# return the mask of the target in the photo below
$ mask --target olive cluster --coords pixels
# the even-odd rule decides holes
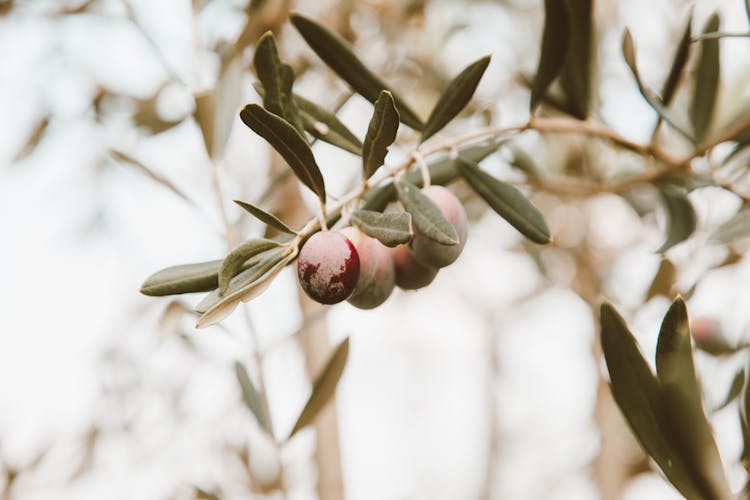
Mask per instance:
[[[441,186],[433,185],[422,189],[422,193],[430,199],[440,210],[444,218],[454,226],[460,242],[454,245],[444,245],[423,234],[416,228],[412,226],[413,236],[409,243],[390,248],[352,226],[339,230],[321,231],[311,236],[300,250],[297,266],[299,282],[308,296],[321,304],[334,304],[347,300],[356,307],[363,309],[372,309],[385,302],[396,286],[405,290],[414,290],[430,285],[440,269],[454,262],[459,256],[464,246],[468,230],[468,219],[463,205],[451,191]]]

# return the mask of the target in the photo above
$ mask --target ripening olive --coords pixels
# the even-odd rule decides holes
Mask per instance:
[[[314,300],[323,304],[334,304],[347,299],[354,289],[359,277],[360,267],[360,261],[358,253],[351,241],[342,233],[335,231],[321,231],[309,237],[299,252],[297,267],[299,281],[306,294]]]
[[[415,259],[411,251],[407,245],[403,244],[390,249],[391,257],[395,267],[395,281],[397,286],[405,290],[415,290],[429,285],[434,279],[438,272],[438,268],[431,266],[424,265]]]
[[[363,235],[363,247],[367,247],[366,257],[360,251],[360,259],[361,269],[372,268],[373,272],[369,280],[363,280],[362,273],[355,289],[348,302],[361,309],[372,309],[384,303],[391,294],[395,286],[395,269],[390,250],[378,240]]]
[[[420,263],[430,266],[439,268],[444,267],[452,263],[458,258],[464,247],[468,231],[468,220],[466,212],[463,206],[456,196],[447,188],[437,185],[433,185],[422,189],[422,193],[437,205],[445,219],[453,225],[458,236],[459,243],[455,245],[445,245],[432,240],[422,233],[415,227],[414,236],[410,244],[414,256]]]

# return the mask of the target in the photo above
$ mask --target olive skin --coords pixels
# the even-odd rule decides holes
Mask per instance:
[[[425,287],[433,281],[438,272],[438,268],[422,264],[414,258],[411,251],[407,245],[403,244],[390,249],[390,253],[395,267],[395,282],[398,287],[405,290],[414,290]]]
[[[433,267],[441,268],[451,264],[457,260],[465,245],[468,232],[468,218],[465,210],[459,199],[449,190],[443,186],[433,185],[422,189],[422,193],[428,197],[440,210],[445,219],[453,225],[459,238],[458,245],[445,245],[437,242],[427,237],[416,228],[413,228],[414,236],[410,244],[414,257],[422,264]]]
[[[309,297],[322,304],[334,304],[344,301],[351,295],[358,281],[360,272],[360,260],[357,250],[349,239],[343,234],[337,231],[321,231],[311,236],[304,244],[299,253],[297,263],[298,278],[302,288]]]
[[[375,239],[365,236],[369,241],[370,252],[367,258],[371,262],[367,262],[360,252],[362,268],[371,267],[373,271],[371,278],[367,281],[362,281],[362,273],[356,287],[348,302],[358,308],[367,310],[378,307],[388,299],[395,287],[396,283],[395,266],[391,254],[390,249]]]

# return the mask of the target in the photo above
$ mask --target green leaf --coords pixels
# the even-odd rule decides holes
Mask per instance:
[[[551,242],[551,236],[543,215],[528,200],[519,190],[481,170],[476,164],[467,160],[459,155],[458,162],[458,168],[460,173],[476,193],[484,199],[494,211],[502,217],[521,233],[532,241],[541,244],[545,244]]]
[[[637,67],[635,49],[632,36],[627,28],[623,33],[622,46],[623,56],[637,84],[639,91],[646,101],[659,116],[662,119],[678,132],[692,142],[696,142],[695,138],[689,133],[682,126],[678,125],[671,112],[663,103],[653,90],[645,86],[642,81]]]
[[[739,397],[745,384],[745,374],[743,370],[739,370],[733,379],[727,394],[724,399],[719,405],[714,408],[714,411],[718,411],[726,407]]]
[[[668,424],[663,428],[671,442],[685,461],[696,486],[704,498],[730,498],[730,493],[717,447],[714,441],[711,428],[703,409],[701,393],[695,371],[692,354],[691,336],[686,306],[682,299],[678,298],[673,302],[662,323],[657,344],[656,359],[657,376],[662,388],[662,395]]]
[[[570,40],[569,14],[565,2],[561,0],[545,0],[545,20],[542,38],[541,51],[538,67],[531,91],[530,110],[532,114],[543,98],[551,82],[559,75],[564,65]]]
[[[522,172],[527,176],[531,178],[538,178],[540,175],[540,170],[534,161],[526,152],[519,148],[511,145],[509,148],[513,155],[510,164]]]
[[[566,97],[566,103],[570,113],[580,119],[584,119],[588,116],[591,102],[591,77],[593,33],[592,0],[567,0],[567,4],[570,14],[569,18],[570,24],[570,40],[565,63],[560,74],[559,80]]]
[[[428,163],[428,168],[432,184],[445,185],[458,177],[456,161],[447,154]],[[371,210],[381,212],[385,209],[388,203],[396,199],[397,195],[395,187],[391,182],[377,187],[369,192],[365,197],[362,209]],[[497,150],[507,139],[501,139],[463,147],[459,151],[460,155],[475,162],[479,162]],[[417,187],[422,187],[422,176],[417,168],[408,173],[406,179]]]
[[[677,273],[675,266],[669,259],[662,258],[660,264],[649,289],[646,295],[646,301],[648,301],[652,298],[659,295],[668,297],[672,297],[672,290],[675,284]]]
[[[282,95],[281,72],[282,63],[279,57],[273,33],[269,30],[257,42],[253,60],[256,72],[265,92],[263,96],[263,105],[268,111],[281,117],[285,117],[285,104],[286,100]]]
[[[467,105],[474,93],[490,61],[491,56],[485,56],[466,67],[462,72],[451,81],[435,105],[422,131],[421,143],[439,131],[446,125]]]
[[[390,87],[364,65],[342,39],[314,21],[294,12],[290,17],[292,23],[308,44],[325,63],[354,89],[358,93],[372,103],[376,101],[382,90],[390,90],[392,94],[402,122],[416,130],[421,130],[425,126],[418,117]]]
[[[718,39],[705,39],[700,42],[701,46],[696,74],[694,95],[690,106],[689,113],[695,136],[698,141],[702,141],[710,128],[717,99],[721,68],[720,67],[720,47]],[[703,33],[715,32],[719,30],[720,20],[718,13],[714,13],[709,19],[705,26]]]
[[[413,233],[411,229],[411,217],[409,213],[400,212],[390,213],[384,213],[367,210],[359,210],[352,213],[351,218],[352,224],[358,227],[367,235],[377,239],[386,246],[391,247],[407,243],[411,240]]]
[[[373,115],[370,121],[362,150],[364,178],[369,178],[383,163],[389,147],[396,137],[399,121],[399,114],[395,107],[392,95],[388,91],[383,90],[375,103]]]
[[[420,191],[418,187],[407,181],[394,182],[400,203],[404,206],[405,211],[411,214],[414,227],[427,237],[443,245],[455,245],[459,243],[459,239],[455,227],[445,219],[440,210],[434,202]]]
[[[685,189],[671,184],[664,184],[658,187],[665,210],[667,220],[666,231],[667,236],[665,241],[656,252],[662,253],[691,236],[695,230],[697,222],[696,214],[692,205],[687,197],[687,193]]]
[[[202,313],[195,328],[203,328],[219,322],[231,313],[241,301],[246,302],[256,297],[265,290],[284,267],[297,256],[293,253],[287,253],[287,248],[282,247],[267,252],[249,268],[235,276],[230,282],[224,295],[220,294],[218,289],[211,292],[196,306],[196,311]]]
[[[349,337],[337,346],[335,351],[326,364],[322,371],[316,378],[313,384],[312,392],[290,433],[289,438],[293,436],[300,430],[313,422],[316,417],[334,395],[336,387],[340,379],[347,362],[349,347]]]
[[[294,235],[298,234],[297,233],[274,215],[267,212],[249,203],[238,200],[232,200],[238,205],[262,222],[282,232]]]
[[[297,94],[293,94],[294,102],[298,110],[303,128],[314,137],[359,156],[362,152],[362,142],[332,113],[319,106],[315,103]],[[256,82],[252,85],[260,96],[264,97],[265,91],[260,83]]]
[[[661,388],[642,355],[635,339],[622,318],[611,305],[605,303],[600,307],[601,344],[610,377],[610,386],[613,397],[643,449],[651,456],[677,490],[688,498],[702,498],[694,495],[695,489],[692,479],[682,460],[668,440],[664,431],[664,406]]]
[[[677,48],[669,73],[661,89],[661,100],[665,106],[669,106],[675,94],[690,53],[692,24],[692,12],[691,12],[686,26]]]
[[[312,135],[321,140],[357,155],[362,155],[362,142],[333,114],[314,103],[300,96],[295,95],[295,100],[299,109],[305,129]]]
[[[260,396],[251,381],[248,374],[243,365],[239,362],[234,362],[235,374],[241,388],[243,402],[246,406],[254,415],[258,423],[264,430],[270,434],[271,430],[264,411]]]
[[[141,286],[140,292],[145,295],[152,296],[159,296],[210,291],[218,287],[218,272],[223,260],[213,260],[213,261],[173,266],[163,269],[149,276]]]
[[[278,242],[265,239],[252,239],[242,243],[231,250],[222,262],[218,277],[219,293],[221,296],[226,291],[230,280],[233,278],[239,269],[248,259],[268,250],[281,246]]]
[[[319,197],[321,202],[325,203],[326,197],[324,180],[308,143],[292,125],[282,118],[255,104],[248,104],[240,113],[240,117],[245,124],[271,144],[287,162],[299,179]]]
[[[739,238],[747,236],[750,232],[750,209],[745,209],[740,211],[714,231],[710,238],[712,241],[722,243],[729,243]]]

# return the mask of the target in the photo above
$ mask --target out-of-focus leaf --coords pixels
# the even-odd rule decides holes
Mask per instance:
[[[116,160],[131,165],[154,181],[166,188],[187,202],[193,205],[193,201],[181,190],[167,178],[157,173],[135,158],[119,150],[110,150],[111,156]]]
[[[389,147],[395,140],[399,123],[399,114],[395,107],[394,101],[390,92],[383,90],[375,103],[372,117],[370,121],[362,150],[364,179],[369,178],[383,163]]]
[[[508,222],[522,234],[536,243],[545,244],[551,242],[551,236],[544,217],[519,190],[481,170],[476,164],[459,155],[457,164],[460,173],[476,193],[480,195],[488,204],[491,208]]]
[[[351,218],[352,224],[358,227],[367,235],[377,239],[386,246],[392,247],[409,242],[413,235],[411,228],[411,217],[409,213],[398,212],[394,213],[384,213],[367,210],[359,210],[352,213]]]
[[[688,498],[698,498],[692,478],[681,457],[677,454],[664,431],[665,421],[665,412],[662,392],[659,383],[641,354],[635,339],[622,318],[611,305],[604,303],[600,309],[601,337],[602,348],[610,377],[610,388],[616,402],[644,450],[651,456],[677,490]]]
[[[407,212],[411,214],[414,227],[427,237],[443,245],[455,245],[459,243],[459,239],[455,227],[443,216],[441,211],[433,201],[421,192],[418,187],[407,181],[403,180],[395,182],[398,197]]]
[[[570,26],[570,41],[566,60],[561,72],[559,80],[566,97],[566,101],[572,115],[580,119],[584,119],[588,116],[591,100],[591,87],[592,45],[594,40],[592,36],[593,29],[592,6],[592,0],[567,0],[567,4],[570,14],[569,18]]]
[[[690,53],[692,24],[692,12],[691,12],[686,26],[677,48],[669,73],[661,89],[661,100],[665,106],[669,106],[675,94]]]
[[[243,402],[246,406],[254,415],[258,423],[264,430],[270,434],[271,430],[264,411],[260,396],[243,365],[238,362],[234,363],[235,374],[241,388]]]
[[[232,249],[224,259],[219,272],[218,282],[220,295],[224,294],[230,281],[235,275],[241,266],[249,259],[254,256],[271,249],[280,246],[279,242],[265,239],[252,239],[244,242]]]
[[[744,209],[737,213],[730,219],[715,230],[711,236],[711,240],[720,243],[729,243],[739,238],[747,236],[750,232],[750,209]]]
[[[197,323],[195,328],[203,328],[219,322],[229,315],[241,301],[246,302],[256,297],[264,291],[278,274],[296,255],[292,253],[285,256],[285,248],[267,252],[265,256],[251,267],[235,276],[230,282],[224,295],[220,295],[218,289],[211,292],[196,306],[196,310],[202,314]]]
[[[673,263],[668,258],[662,258],[656,274],[646,295],[646,301],[647,301],[656,296],[664,296],[671,297],[673,288],[676,280],[676,269]]]
[[[743,440],[743,450],[740,459],[743,464],[747,464],[750,463],[750,365],[746,369],[745,383],[740,398],[739,406],[740,408],[740,421]],[[744,490],[748,490],[747,484]]]
[[[12,160],[15,163],[21,161],[31,154],[38,145],[43,137],[49,124],[49,116],[44,116],[35,126],[23,146]]]
[[[240,113],[240,117],[245,124],[271,144],[287,162],[299,179],[319,197],[321,202],[325,203],[326,196],[324,180],[308,143],[292,125],[282,118],[255,104],[248,104]]]
[[[541,101],[549,86],[560,73],[564,65],[570,40],[570,34],[569,13],[565,2],[561,0],[545,0],[545,20],[542,38],[541,52],[536,74],[531,90],[530,109],[532,114]]]
[[[262,222],[282,232],[290,234],[295,234],[297,233],[275,216],[249,203],[238,200],[234,200],[235,203]]]
[[[703,409],[701,393],[695,372],[692,354],[691,336],[686,306],[682,299],[678,298],[673,302],[662,323],[657,344],[656,359],[657,376],[662,388],[663,407],[667,417],[667,424],[664,428],[671,442],[685,462],[693,478],[693,482],[703,498],[729,499],[731,496],[717,447],[714,441],[711,428]]]
[[[182,122],[183,118],[171,121],[162,119],[161,115],[157,112],[157,102],[160,94],[163,89],[163,86],[151,97],[144,99],[135,99],[136,109],[132,117],[134,123],[137,127],[147,129],[151,135],[155,135],[170,129]]]
[[[140,293],[151,296],[163,296],[168,295],[209,291],[218,287],[218,272],[223,260],[215,260],[206,262],[173,266],[163,269],[149,276],[141,286]]]
[[[307,425],[311,424],[335,393],[336,387],[343,373],[348,358],[349,346],[349,337],[337,346],[335,351],[326,364],[322,371],[316,378],[313,384],[312,392],[297,420],[288,438],[290,438]]]
[[[749,21],[750,21],[750,0],[745,0],[745,7],[747,16]]]
[[[319,139],[357,155],[362,155],[362,142],[332,113],[324,109],[313,102],[306,99],[300,96],[295,95],[295,100],[300,111],[304,127],[310,134]]]
[[[524,151],[517,147],[511,146],[510,149],[513,155],[510,164],[531,178],[538,178],[540,174],[539,168],[531,157]]]
[[[723,409],[733,402],[733,401],[739,397],[745,384],[745,373],[743,370],[739,370],[733,379],[729,389],[723,401],[718,405],[714,409],[714,411],[718,411]]]
[[[491,56],[485,56],[466,67],[462,72],[451,81],[435,105],[422,131],[421,143],[439,131],[446,125],[467,105],[474,93],[490,61]]]
[[[701,46],[696,75],[694,95],[690,106],[689,113],[695,137],[698,141],[702,141],[710,128],[716,103],[720,78],[720,47],[718,39],[705,39],[700,42]],[[715,32],[719,30],[720,20],[718,13],[714,13],[707,22],[702,33]]]
[[[193,116],[198,125],[202,135],[207,154],[212,158],[214,139],[214,123],[215,113],[214,92],[210,91],[204,91],[194,95],[195,108],[193,114]]]
[[[459,176],[455,160],[448,155],[428,162],[428,169],[432,184],[443,185],[447,184]],[[397,196],[395,186],[391,183],[387,183],[370,191],[365,197],[362,209],[382,212],[390,201],[395,200]],[[472,145],[459,149],[460,156],[478,163],[498,149],[506,140],[494,140],[489,142]],[[417,186],[422,188],[422,180],[421,173],[417,170],[412,170],[407,175],[406,180]]]
[[[666,239],[657,252],[662,253],[669,249],[673,246],[689,238],[695,230],[697,221],[694,209],[687,197],[687,192],[682,188],[669,184],[664,184],[658,187],[664,207],[667,221],[666,226]]]
[[[294,12],[290,17],[292,23],[308,44],[327,65],[350,85],[354,90],[372,103],[376,101],[381,91],[386,90],[391,91],[402,122],[407,125],[417,130],[422,130],[424,125],[418,117],[398,95],[376,75],[365,66],[342,39],[314,21]]]
[[[678,123],[672,116],[670,111],[653,91],[642,82],[636,61],[636,57],[634,44],[631,33],[626,29],[623,35],[622,44],[622,50],[624,58],[637,84],[639,91],[646,101],[659,116],[662,119],[678,132],[692,142],[696,142],[695,138],[682,127]]]

